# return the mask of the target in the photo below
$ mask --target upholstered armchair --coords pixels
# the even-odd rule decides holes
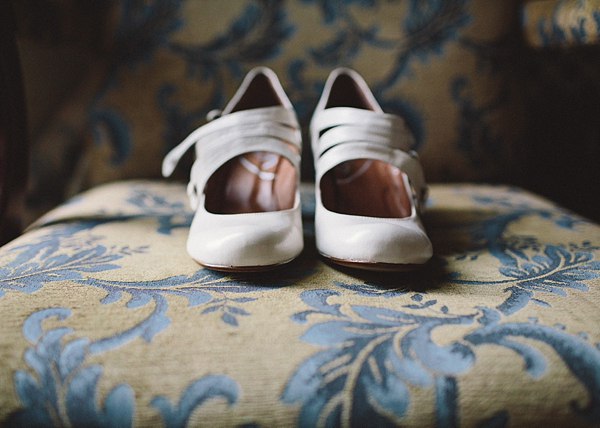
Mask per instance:
[[[26,1],[2,2],[0,156],[0,227],[7,231],[0,252],[0,426],[478,426],[600,426],[600,257],[598,81],[600,11],[595,1],[239,0],[122,0],[90,2]],[[203,268],[189,258],[184,245],[193,214],[184,188],[192,158],[173,181],[159,177],[162,157],[231,96],[247,69],[264,64],[278,73],[305,129],[329,70],[343,64],[363,74],[385,110],[400,115],[412,133],[430,185],[424,222],[434,246],[434,258],[423,268],[405,273],[377,273],[339,267],[321,259],[314,247],[314,193],[312,157],[306,138],[302,155],[302,201],[305,248],[299,259],[275,271],[251,274],[225,274]],[[16,53],[15,28],[26,98],[22,94]],[[23,198],[26,164],[30,165],[26,203]],[[12,241],[20,221],[28,228]]]

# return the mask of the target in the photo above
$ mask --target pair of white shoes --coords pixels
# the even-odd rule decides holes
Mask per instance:
[[[195,261],[208,268],[227,271],[252,271],[273,268],[291,261],[301,253],[304,246],[299,192],[301,140],[300,127],[291,103],[274,72],[263,66],[250,71],[234,96],[222,112],[211,112],[208,123],[194,131],[164,158],[162,171],[164,176],[169,176],[184,153],[195,144],[196,158],[191,170],[188,193],[192,207],[196,212],[189,231],[187,251]],[[400,117],[383,112],[364,80],[354,70],[339,68],[330,73],[310,125],[316,172],[316,199],[315,228],[317,249],[325,257],[339,264],[373,270],[402,270],[426,263],[432,257],[432,247],[420,219],[420,213],[424,206],[426,190],[422,168],[415,153],[411,152],[412,136]]]

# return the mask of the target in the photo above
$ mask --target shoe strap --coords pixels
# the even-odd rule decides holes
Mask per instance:
[[[203,191],[210,177],[226,162],[240,155],[252,152],[263,151],[280,155],[288,159],[297,171],[300,167],[301,137],[298,123],[294,112],[284,107],[268,107],[259,109],[245,110],[233,113],[217,118],[193,132],[167,155],[163,162],[163,175],[167,176],[171,174],[181,157],[194,145],[196,149],[196,159],[192,166],[187,192],[193,209],[197,209],[199,201],[198,194]]]
[[[412,154],[399,150],[388,147],[374,145],[369,143],[361,142],[349,142],[345,144],[336,146],[323,154],[319,160],[316,179],[319,183],[325,173],[329,171],[336,166],[344,162],[359,159],[365,159],[378,160],[392,165],[396,167],[407,175],[418,196],[425,189],[425,181],[422,167],[417,157]]]
[[[218,149],[230,153],[230,147],[229,143],[222,147],[223,140],[234,139],[244,136],[252,136],[263,135],[277,138],[290,144],[301,152],[301,137],[298,122],[295,114],[292,110],[279,106],[238,111],[218,118],[202,126],[194,131],[164,157],[162,168],[162,174],[166,177],[171,175],[182,156],[195,144],[198,157],[203,152],[210,150],[210,146],[219,145]],[[245,153],[253,150],[246,150]]]
[[[317,175],[316,179],[318,184],[324,174],[343,162],[359,159],[367,159],[378,160],[393,165],[406,174],[420,202],[423,202],[427,190],[422,166],[415,152],[410,151],[414,138],[401,118],[395,115],[366,110],[346,107],[324,109],[314,119],[311,125],[313,148]]]
[[[326,151],[336,145],[351,141],[362,141],[394,148],[408,152],[414,144],[414,138],[401,117],[394,115],[369,110],[346,107],[327,108],[317,114],[311,125],[313,148],[316,160]]]
[[[220,148],[212,150],[205,150],[196,160],[192,166],[190,174],[190,181],[188,187],[188,194],[193,209],[196,209],[198,205],[198,194],[202,192],[211,176],[222,166],[228,161],[238,156],[246,153],[263,151],[276,154],[287,158],[292,164],[297,171],[300,167],[300,154],[296,148],[275,137],[262,135],[258,136],[250,136],[244,135],[233,139],[229,136],[225,136],[220,139]],[[218,147],[216,144],[211,147]]]

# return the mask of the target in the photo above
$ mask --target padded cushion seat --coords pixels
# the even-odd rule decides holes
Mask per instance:
[[[149,181],[131,181],[105,185],[89,191],[48,214],[22,236],[0,249],[0,426],[86,424],[137,426],[201,424],[209,426],[362,426],[379,423],[408,426],[588,426],[600,423],[600,227],[529,193],[514,188],[479,185],[431,185],[425,223],[436,254],[425,268],[411,273],[385,274],[347,270],[324,263],[314,250],[312,186],[306,184],[302,193],[306,248],[299,259],[274,273],[229,276],[200,268],[186,253],[185,242],[192,217],[184,185]]]

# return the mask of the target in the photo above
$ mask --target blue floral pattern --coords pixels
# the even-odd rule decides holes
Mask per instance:
[[[331,320],[313,324],[301,338],[306,342],[326,348],[306,360],[299,366],[287,385],[282,398],[287,403],[303,403],[298,421],[304,426],[317,426],[320,420],[327,420],[331,426],[359,426],[367,420],[383,426],[396,424],[403,417],[411,401],[409,386],[420,388],[435,388],[437,426],[458,426],[460,379],[476,362],[476,346],[487,344],[509,348],[523,358],[526,372],[533,378],[541,378],[547,371],[547,359],[534,347],[515,340],[521,336],[551,346],[591,395],[591,404],[572,403],[576,413],[588,423],[598,423],[600,419],[600,351],[579,338],[563,332],[559,329],[527,323],[504,323],[500,311],[487,308],[476,308],[471,315],[454,315],[441,308],[435,309],[436,301],[432,300],[423,305],[406,305],[403,311],[367,306],[352,306],[352,314],[344,314],[321,300],[313,313],[329,313]],[[462,338],[445,346],[437,345],[432,337],[436,329],[452,325],[475,326],[477,322],[480,326]],[[414,312],[429,308],[427,315]],[[314,300],[313,296],[304,296],[304,302]],[[319,290],[310,293],[324,293]],[[291,318],[298,319],[298,313]]]
[[[158,195],[146,189],[134,189],[127,201],[127,203],[139,209],[142,216],[154,217],[158,219],[159,225],[158,232],[164,234],[170,234],[173,230],[183,228],[189,228],[193,218],[193,213],[187,204],[179,201],[171,201],[169,198],[162,195]]]
[[[298,261],[266,275],[227,275],[200,268],[185,255],[186,232],[193,218],[183,186],[138,182],[108,186],[93,195],[82,195],[0,251],[0,356],[8,362],[0,367],[0,426],[132,426],[141,424],[183,427],[199,423],[238,426],[460,426],[543,425],[549,416],[564,425],[600,425],[600,320],[596,314],[600,276],[600,227],[515,188],[484,186],[433,186],[426,223],[437,254],[423,270],[397,275],[356,272],[322,263],[314,250],[314,207],[312,191],[302,190],[306,249]],[[88,103],[87,128],[98,144],[89,146],[89,184],[128,174],[137,177],[158,175],[161,157],[201,123],[210,110],[222,107],[248,68],[264,64],[273,67],[280,76],[303,125],[307,125],[330,68],[340,65],[354,67],[365,76],[385,111],[400,114],[413,134],[428,173],[443,179],[485,176],[507,160],[516,121],[504,120],[513,95],[508,78],[518,25],[508,20],[488,26],[482,3],[466,0],[244,0],[219,9],[224,24],[217,26],[193,13],[195,2],[185,0],[118,0],[113,45],[104,78]],[[538,22],[539,37],[547,44],[572,39],[583,43],[592,36],[589,17],[566,29],[558,25],[558,8],[553,19]],[[513,395],[535,409],[544,394],[522,395],[521,388],[556,388],[564,399],[546,403],[550,416],[518,413]],[[514,5],[497,0],[491,14],[510,16]],[[473,381],[483,373],[482,383],[501,383],[508,398]],[[474,396],[486,396],[496,407],[485,409]],[[139,165],[139,152],[154,154],[148,165]],[[555,373],[576,389],[549,382]],[[461,172],[446,160],[456,156],[465,164]],[[101,173],[93,169],[104,160]]]
[[[392,426],[401,422],[411,402],[411,388],[434,388],[437,426],[459,426],[460,376],[466,374],[477,362],[477,347],[484,344],[507,348],[522,357],[526,373],[534,379],[542,378],[548,371],[548,360],[536,347],[517,340],[523,338],[550,346],[592,397],[590,403],[572,402],[573,409],[583,421],[593,424],[600,423],[600,344],[595,347],[587,342],[588,334],[571,335],[564,332],[564,326],[547,327],[537,324],[538,318],[531,318],[527,324],[505,320],[533,303],[549,309],[551,305],[536,295],[544,293],[567,297],[567,290],[588,292],[586,282],[600,278],[600,264],[592,253],[599,248],[586,241],[581,245],[571,244],[567,247],[554,245],[541,246],[536,240],[516,239],[507,233],[510,225],[526,216],[539,216],[559,227],[572,228],[577,221],[565,222],[565,214],[536,209],[526,204],[505,199],[473,196],[480,204],[513,208],[509,214],[498,214],[463,225],[473,238],[473,251],[485,251],[496,257],[502,265],[497,271],[507,279],[495,281],[463,280],[459,271],[448,272],[444,281],[476,287],[501,287],[506,297],[495,308],[475,306],[469,314],[455,315],[440,300],[409,290],[419,287],[418,282],[399,283],[392,287],[378,285],[335,282],[336,286],[365,298],[377,298],[380,303],[410,295],[411,304],[394,304],[394,309],[364,305],[351,305],[349,310],[343,312],[342,305],[329,303],[329,299],[342,296],[341,292],[326,290],[305,291],[300,297],[311,309],[293,314],[290,320],[310,326],[300,339],[324,349],[302,362],[290,379],[282,396],[283,402],[302,405],[298,420],[300,426],[318,426],[322,420],[329,426],[359,426],[366,420],[381,426]],[[442,326],[471,326],[461,339],[444,346],[438,345],[432,337]],[[480,421],[482,425],[500,423],[505,426],[511,420],[508,412],[502,411],[489,420]],[[308,322],[317,315],[325,316],[326,321]],[[468,251],[457,260],[467,260]],[[477,256],[470,256],[469,261],[476,262]],[[419,279],[427,281],[426,274]]]
[[[250,316],[249,312],[243,309],[242,305],[258,300],[255,294],[292,285],[294,281],[306,275],[304,271],[289,271],[285,276],[267,278],[260,286],[208,270],[200,270],[191,276],[181,275],[153,281],[141,282],[130,282],[89,279],[80,284],[102,288],[108,292],[102,303],[109,304],[119,301],[124,294],[131,296],[126,306],[130,309],[135,309],[154,303],[154,310],[147,318],[127,330],[98,342],[92,348],[92,352],[101,352],[121,346],[139,336],[148,342],[157,334],[170,326],[170,319],[166,314],[169,307],[167,295],[179,296],[187,299],[190,307],[202,307],[202,315],[217,315],[222,322],[233,327],[239,327],[239,318]]]
[[[111,89],[118,85],[118,74],[125,69],[133,69],[141,63],[147,63],[151,61],[157,49],[167,43],[170,35],[184,24],[179,15],[184,0],[154,0],[149,2],[137,0],[122,0],[120,4],[120,15],[115,31],[116,42],[106,79],[93,100],[88,119],[89,127],[94,133],[97,141],[103,142],[104,135],[108,135],[107,140],[113,150],[112,162],[116,165],[123,163],[130,154],[132,143],[132,133],[130,126],[121,114],[112,108],[99,105]]]
[[[134,128],[139,125],[128,117],[127,107],[121,111],[106,100],[119,84],[122,71],[133,73],[141,64],[151,64],[159,51],[171,55],[186,66],[187,76],[180,81],[162,80],[154,90],[154,102],[160,113],[161,135],[152,136],[162,142],[162,156],[199,125],[210,110],[223,107],[230,94],[232,81],[238,83],[248,69],[259,64],[273,66],[282,78],[302,124],[307,125],[324,83],[324,72],[340,65],[354,67],[362,56],[375,52],[385,54],[389,59],[376,74],[366,76],[384,110],[401,115],[415,137],[414,149],[423,149],[429,137],[427,133],[427,113],[420,104],[400,93],[398,87],[415,79],[415,65],[426,64],[434,59],[444,59],[450,46],[460,48],[482,60],[486,57],[496,61],[495,69],[479,67],[477,78],[492,81],[505,74],[505,57],[496,55],[499,42],[468,39],[461,34],[474,20],[469,0],[429,1],[410,0],[399,6],[395,0],[297,0],[299,4],[320,12],[323,37],[312,37],[310,43],[296,48],[297,38],[307,29],[307,24],[293,14],[290,6],[280,0],[251,0],[231,7],[234,13],[225,27],[198,41],[178,37],[179,31],[195,24],[184,16],[185,0],[157,1],[120,0],[119,20],[115,29],[116,49],[106,79],[95,95],[89,115],[89,128],[95,131],[97,141],[110,143],[114,165],[131,162]],[[448,94],[460,107],[455,148],[470,160],[470,167],[482,172],[490,166],[489,157],[508,156],[506,136],[495,129],[495,115],[505,107],[510,98],[505,84],[499,96],[490,103],[466,93],[469,77],[461,74],[447,89]],[[398,21],[396,33],[392,35],[377,24],[365,23],[361,16],[393,6]],[[186,101],[185,87],[194,81],[202,85],[203,96],[192,104]],[[302,49],[290,57],[288,49]],[[488,162],[482,166],[482,158]]]
[[[513,355],[515,360],[500,373],[519,385],[546,379],[560,360],[566,372],[589,398],[574,395],[567,413],[576,423],[600,424],[600,338],[595,324],[582,323],[572,314],[560,312],[563,302],[592,302],[600,276],[598,227],[514,188],[432,186],[427,221],[437,254],[426,269],[398,275],[337,271],[318,261],[311,249],[312,195],[303,187],[303,216],[307,233],[307,251],[296,263],[266,275],[228,275],[203,269],[192,263],[166,264],[142,281],[127,269],[148,257],[160,253],[169,241],[184,245],[190,219],[183,185],[135,182],[105,186],[61,208],[39,227],[0,251],[0,306],[24,318],[21,335],[28,344],[12,376],[14,394],[21,406],[0,417],[10,425],[59,425],[134,426],[140,408],[166,426],[183,427],[197,420],[196,409],[243,409],[244,418],[231,419],[231,426],[252,426],[263,417],[255,409],[278,408],[273,414],[287,414],[289,419],[266,420],[265,425],[333,426],[402,425],[418,410],[419,396],[430,396],[436,426],[461,426],[472,372],[491,364],[489,354]],[[180,354],[191,368],[203,365],[200,376],[178,378],[177,394],[162,392],[161,383],[152,380],[153,392],[144,402],[136,379],[114,371],[113,363],[175,376],[169,369]],[[475,416],[480,426],[519,424],[521,417],[500,401],[494,412]],[[271,369],[254,373],[247,360],[267,364],[275,348],[286,375]],[[112,327],[84,324],[94,307],[119,321]],[[148,233],[134,244],[123,244],[118,231],[125,227],[142,228]],[[454,215],[444,204],[459,198],[470,210]],[[523,226],[533,222],[543,230],[552,230],[556,240]],[[144,358],[166,350],[158,368]],[[14,336],[9,323],[0,327],[5,338]],[[87,205],[95,199],[107,201],[111,206]],[[252,389],[258,375],[264,392]],[[53,300],[58,287],[67,299]],[[484,265],[487,275],[472,275]],[[268,405],[255,401],[272,397]],[[90,219],[75,213],[81,209]],[[22,304],[8,306],[16,298]]]
[[[150,342],[152,338],[170,325],[170,320],[166,313],[169,307],[167,296],[179,296],[188,300],[190,307],[202,307],[202,314],[218,314],[222,322],[234,327],[239,326],[239,318],[251,315],[241,306],[257,300],[254,294],[292,285],[297,281],[312,272],[301,269],[294,269],[267,277],[259,287],[242,277],[234,278],[208,270],[200,270],[190,275],[179,275],[151,281],[112,281],[95,278],[89,275],[122,268],[115,263],[120,259],[147,251],[147,247],[137,248],[124,247],[108,249],[96,242],[103,238],[89,234],[89,228],[95,227],[96,223],[84,223],[66,227],[61,227],[29,244],[14,247],[11,252],[19,253],[13,260],[0,269],[0,298],[9,290],[30,293],[38,291],[47,283],[69,280],[81,285],[100,288],[108,293],[100,302],[106,305],[117,302],[126,294],[129,299],[125,307],[133,310],[153,303],[155,309],[145,319],[124,331],[90,345],[90,352],[97,353],[116,348],[138,337]],[[159,196],[151,199],[164,207],[164,202]],[[155,214],[162,225],[164,210]],[[179,204],[170,204],[171,210],[180,210]],[[148,215],[147,206],[141,203],[142,210]],[[159,226],[158,233],[165,233],[164,226]],[[84,232],[83,238],[77,235]],[[171,212],[170,217],[176,215]]]
[[[25,359],[36,375],[37,379],[28,371],[20,370],[15,373],[15,388],[25,408],[13,414],[8,422],[12,426],[60,426],[70,423],[74,425],[113,426],[131,426],[134,407],[134,393],[127,384],[116,385],[104,399],[104,408],[98,409],[96,405],[97,384],[103,372],[102,367],[97,365],[84,366],[89,340],[84,338],[74,339],[63,347],[61,342],[65,336],[73,334],[74,330],[66,327],[58,328],[45,332],[41,323],[52,316],[62,321],[71,316],[71,311],[63,308],[49,308],[35,313],[26,320],[23,326],[24,337],[34,346],[25,352]]]
[[[581,45],[600,39],[600,11],[597,4],[593,2],[569,2],[562,0],[556,0],[547,4],[544,11],[549,13],[531,13],[526,6],[522,15],[523,25],[535,30],[536,44],[546,47],[560,45]]]
[[[13,413],[7,421],[9,426],[65,426],[132,427],[135,408],[135,394],[130,386],[123,383],[113,387],[103,400],[103,408],[97,408],[97,397],[98,383],[103,374],[103,368],[99,365],[86,365],[85,361],[95,343],[86,338],[73,339],[63,346],[64,338],[76,332],[70,327],[61,327],[45,331],[42,324],[46,319],[55,318],[62,321],[72,316],[71,310],[63,308],[49,308],[37,312],[28,317],[23,326],[23,335],[34,347],[28,348],[25,354],[25,360],[34,372],[35,376],[28,371],[20,370],[15,373],[15,388],[24,408]],[[208,375],[191,383],[182,396],[178,404],[174,407],[163,395],[152,398],[151,405],[158,409],[168,427],[185,427],[192,412],[206,401],[218,397],[224,397],[230,406],[236,402],[239,394],[239,388],[236,382],[224,375]]]
[[[127,246],[119,248],[109,248],[97,243],[99,238],[85,233],[90,229],[98,225],[97,221],[60,227],[30,243],[12,248],[11,253],[19,252],[17,256],[11,261],[4,264],[0,271],[0,297],[8,290],[20,291],[30,293],[37,291],[47,283],[68,280],[80,280],[88,273],[96,273],[120,268],[114,262],[133,253],[144,252],[144,248],[131,249]],[[87,235],[82,239],[74,238],[80,231]],[[61,253],[58,249],[73,251],[69,254]]]
[[[430,338],[433,329],[443,325],[472,324],[476,315],[456,316],[439,312],[439,316],[431,316],[368,306],[352,306],[353,315],[315,324],[309,328],[301,338],[309,343],[327,347],[302,363],[292,377],[281,399],[291,404],[299,402],[303,405],[298,419],[307,426],[317,426],[319,420],[327,420],[331,426],[358,426],[363,421],[372,421],[378,425],[390,424],[402,418],[410,402],[409,384],[420,387],[435,386],[438,412],[446,416],[437,422],[442,426],[454,423],[453,416],[456,412],[448,403],[456,403],[456,387],[454,377],[468,370],[475,360],[475,353],[463,344],[456,342],[444,347],[436,345]],[[351,393],[350,397],[345,393],[349,389]],[[399,345],[400,353],[394,348]]]

